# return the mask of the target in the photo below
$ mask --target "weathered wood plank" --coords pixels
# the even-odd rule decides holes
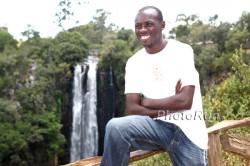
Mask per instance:
[[[207,132],[209,133],[218,132],[216,133],[220,132],[225,131],[231,128],[241,127],[246,126],[250,126],[250,117],[245,118],[240,120],[225,120],[214,125],[208,128],[207,127]]]
[[[154,155],[160,153],[164,152],[162,150],[148,151],[141,150],[137,150],[130,153],[130,158],[129,163],[130,163],[141,160]],[[63,166],[99,166],[101,161],[101,156],[98,156],[90,158],[80,160],[73,163],[71,163]]]
[[[247,139],[239,136],[235,134],[227,134],[229,135],[224,135],[220,137],[221,141],[222,149],[225,151],[227,151],[241,156],[249,160],[250,160],[250,141]]]
[[[102,156],[95,156],[95,157],[84,159],[77,161],[76,162],[64,165],[62,166],[96,166],[100,165],[101,157]]]
[[[222,165],[222,153],[221,148],[220,137],[219,133],[211,133],[209,134],[209,138],[208,147],[209,145],[208,154],[208,162],[209,166],[218,166]]]

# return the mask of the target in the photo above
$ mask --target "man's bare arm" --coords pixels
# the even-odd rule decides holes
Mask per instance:
[[[182,93],[182,84],[181,80],[178,80],[178,81],[175,88],[176,88],[176,95],[175,95],[168,99],[167,98],[163,99],[143,99],[141,95],[138,93],[132,93],[126,94],[126,107],[127,115],[147,115],[151,117],[157,117],[159,114],[159,110],[170,110],[171,107],[168,107],[168,109],[166,109],[166,103],[161,104],[163,103],[161,102],[166,102],[165,100],[169,100],[167,102],[171,102],[171,98],[172,98],[172,102],[176,101],[174,102],[177,104],[184,101],[183,98],[185,99],[186,90],[185,89]],[[186,108],[187,107],[183,107],[183,103],[178,106],[179,110]],[[153,104],[159,104],[156,108],[152,105],[150,105],[150,102],[153,102]],[[160,106],[163,105],[164,105],[164,107]]]
[[[190,85],[182,88],[180,92],[175,95],[166,98],[160,99],[152,99],[146,98],[141,101],[141,105],[147,108],[149,108],[159,110],[169,110],[173,111],[186,110],[191,108],[192,106],[193,98],[195,87],[195,86]]]
[[[153,118],[158,116],[158,110],[151,109],[143,106],[141,104],[141,94],[137,93],[130,93],[126,94],[126,114],[129,115],[145,115],[149,116]]]

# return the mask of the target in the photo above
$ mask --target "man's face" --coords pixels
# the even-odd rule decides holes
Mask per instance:
[[[145,47],[152,48],[155,44],[156,46],[157,42],[161,41],[162,37],[162,30],[164,29],[165,25],[163,21],[161,22],[159,21],[158,16],[156,11],[152,9],[148,9],[138,13],[135,20],[135,33],[137,37],[141,44]]]

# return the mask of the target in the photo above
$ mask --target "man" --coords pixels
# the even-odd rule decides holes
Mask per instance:
[[[101,164],[103,166],[127,166],[129,161],[130,147],[145,150],[151,150],[162,149],[168,152],[174,166],[182,166],[207,165],[207,137],[206,128],[203,117],[202,102],[199,81],[199,75],[195,68],[192,48],[188,45],[172,39],[166,40],[163,38],[162,31],[165,27],[162,14],[159,9],[152,6],[146,6],[138,11],[135,20],[135,32],[138,39],[144,48],[140,50],[128,60],[126,65],[125,86],[127,117],[114,118],[110,120],[106,127],[103,158]]]

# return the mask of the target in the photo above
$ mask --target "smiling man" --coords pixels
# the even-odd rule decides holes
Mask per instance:
[[[103,158],[101,164],[103,166],[128,166],[130,150],[131,147],[144,150],[154,150],[161,149],[167,151],[172,161],[174,166],[196,166],[202,166],[207,165],[207,143],[208,139],[204,120],[200,113],[203,112],[199,81],[199,75],[194,64],[193,50],[190,45],[172,39],[164,40],[162,33],[165,27],[165,23],[161,12],[158,8],[151,6],[146,6],[139,10],[135,19],[135,33],[139,41],[145,47],[140,50],[127,61],[126,67],[125,84],[126,104],[127,116],[118,118],[114,118],[110,120],[106,127]]]

